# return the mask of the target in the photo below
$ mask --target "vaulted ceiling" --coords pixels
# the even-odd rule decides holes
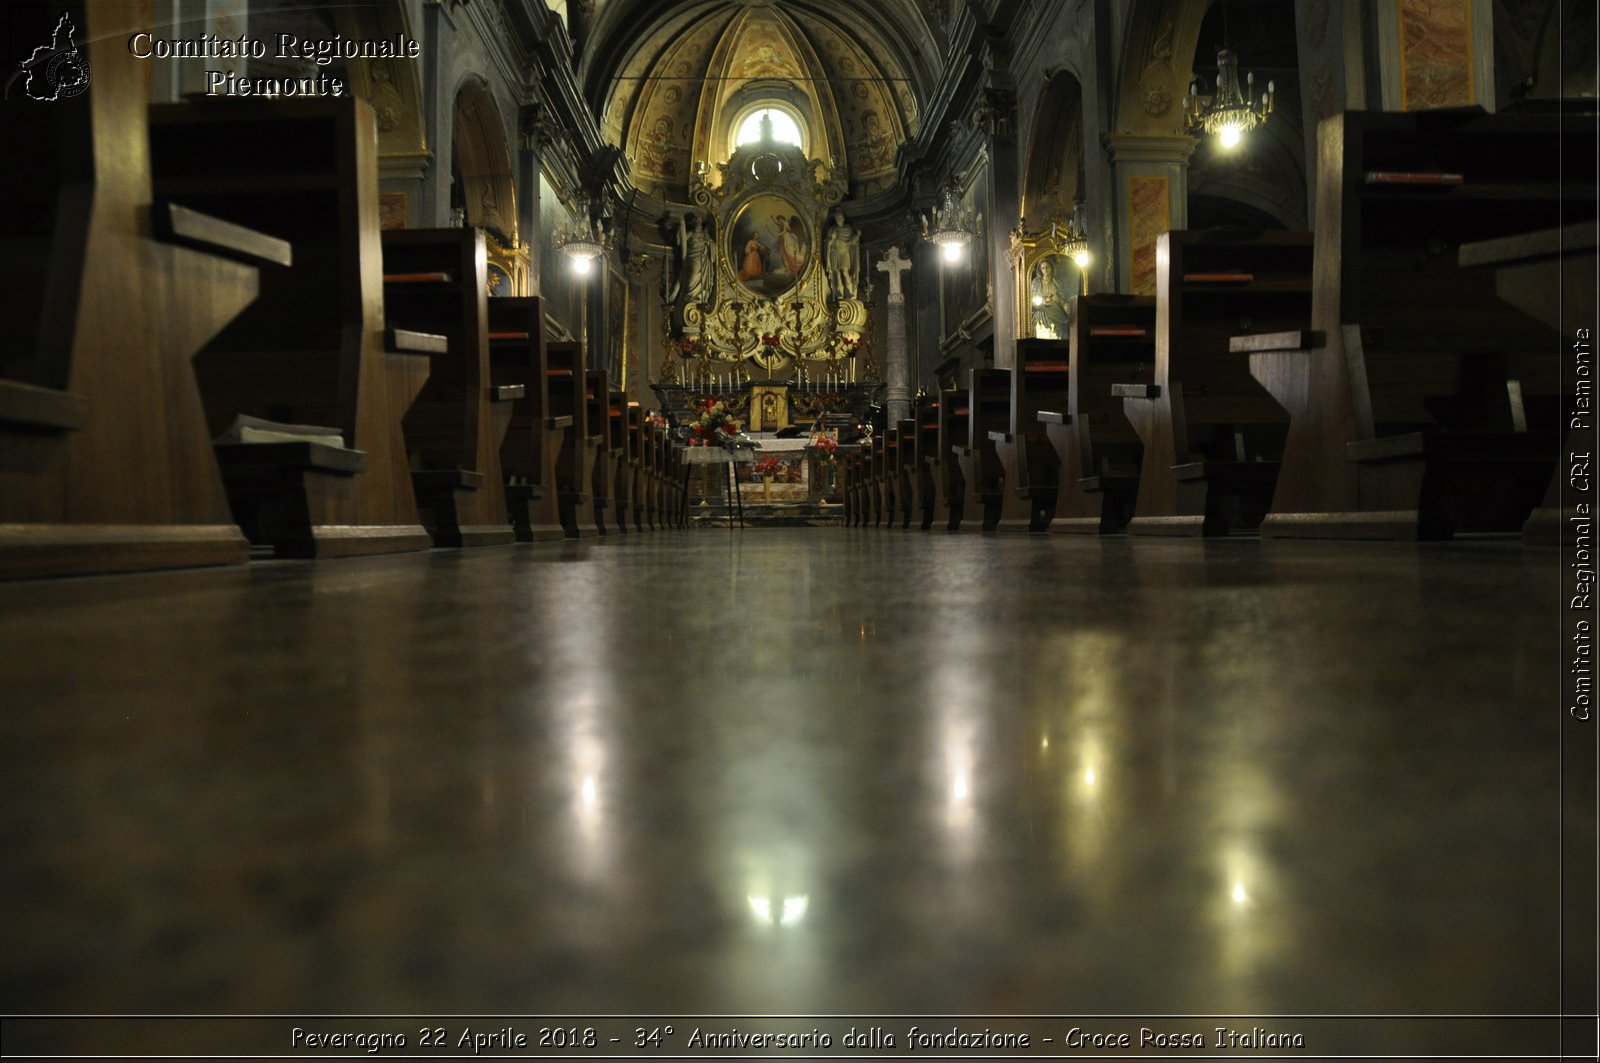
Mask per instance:
[[[760,0],[606,0],[596,12],[580,60],[580,77],[591,105],[601,114],[602,137],[625,150],[635,187],[664,200],[683,200],[698,163],[716,164],[728,158],[732,123],[753,104],[767,100],[784,104],[801,118],[809,134],[807,154],[844,168],[856,192],[869,193],[893,183],[895,147],[915,134],[938,71],[935,65],[942,53],[934,31],[915,0],[879,0],[869,5],[850,0],[804,0],[775,4]]]

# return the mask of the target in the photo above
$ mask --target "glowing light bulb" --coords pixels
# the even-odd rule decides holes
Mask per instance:
[[[1092,787],[1096,784],[1097,776],[1095,769],[1091,767],[1084,772],[1084,780],[1085,784]]]
[[[1232,890],[1231,897],[1234,904],[1242,906],[1248,901],[1248,896],[1246,892],[1242,881],[1236,881]]]
[[[592,261],[587,258],[579,257],[572,260],[572,267],[574,272],[580,276],[587,275],[592,271]]]
[[[960,244],[950,243],[943,246],[942,251],[943,259],[947,262],[956,262],[960,260],[962,256],[962,248]]]
[[[1035,306],[1042,306],[1044,303],[1044,298],[1040,295],[1034,295],[1032,298],[1032,304]]]
[[[1238,145],[1241,139],[1241,132],[1238,126],[1230,124],[1222,127],[1219,132],[1219,138],[1223,147],[1230,149]]]
[[[809,904],[809,895],[801,895],[796,897],[787,897],[783,899],[779,924],[785,926],[789,926],[799,922],[806,914]]]
[[[1080,251],[1073,255],[1073,259],[1076,265],[1081,269],[1087,267],[1091,259],[1090,253],[1086,251]]]

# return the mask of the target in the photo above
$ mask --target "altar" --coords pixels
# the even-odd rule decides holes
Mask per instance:
[[[771,433],[754,433],[748,437],[753,447],[726,448],[714,446],[685,448],[684,505],[692,524],[807,524],[838,517],[842,499],[838,496],[836,466],[810,437],[781,438]]]

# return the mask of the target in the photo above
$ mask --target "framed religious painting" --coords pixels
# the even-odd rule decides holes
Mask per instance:
[[[738,209],[727,229],[726,260],[738,284],[759,297],[775,300],[795,289],[810,264],[813,233],[812,224],[799,207],[782,195],[762,192]]]
[[[1048,251],[1032,261],[1027,275],[1026,308],[1030,329],[1026,334],[1035,338],[1064,340],[1068,339],[1072,297],[1077,291],[1077,267],[1068,256]]]

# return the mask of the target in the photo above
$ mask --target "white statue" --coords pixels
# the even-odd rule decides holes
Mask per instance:
[[[842,209],[836,207],[833,212],[833,225],[828,234],[825,247],[825,269],[830,295],[837,300],[853,299],[857,296],[860,272],[860,232],[848,222]]]
[[[702,227],[700,215],[695,212],[688,212],[679,218],[678,243],[681,264],[678,281],[672,297],[681,296],[685,305],[695,303],[708,303],[711,299],[715,274],[714,265],[714,253],[710,233]]]

